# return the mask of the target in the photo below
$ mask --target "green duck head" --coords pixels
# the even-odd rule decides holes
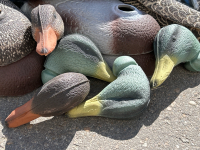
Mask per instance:
[[[194,71],[200,71],[200,58],[199,54],[200,50],[200,46],[199,42],[190,30],[180,25],[174,24],[172,24],[161,29],[158,33],[154,41],[154,51],[156,59],[156,67],[153,75],[151,79],[150,84],[151,88],[155,88],[162,84],[167,78],[170,74],[175,66],[181,63],[185,62],[185,66],[187,70]]]
[[[73,34],[71,35],[65,36],[60,42],[55,50],[48,56],[44,66],[45,66],[45,70],[42,73],[42,79],[43,83],[45,83],[49,80],[58,75],[67,72],[75,72],[84,74],[84,75],[100,79],[108,82],[112,82],[117,77],[115,77],[105,61],[104,61],[102,56],[99,50],[91,40],[86,37],[82,35],[77,34]]]

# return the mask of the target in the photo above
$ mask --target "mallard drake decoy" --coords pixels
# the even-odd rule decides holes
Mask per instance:
[[[125,3],[130,4],[136,7],[140,10],[154,17],[161,27],[163,27],[172,24],[177,24],[182,25],[186,27],[192,31],[200,42],[200,31],[199,33],[200,27],[200,23],[199,19],[200,15],[200,12],[184,4],[174,0],[152,0],[154,1],[146,0],[120,0]],[[193,0],[188,0],[191,1]]]
[[[11,128],[17,127],[21,125],[25,124],[41,116],[54,116],[61,115],[68,111],[82,102],[88,94],[90,89],[90,86],[89,81],[84,75],[77,73],[64,73],[54,78],[45,84],[43,86],[41,90],[29,101],[25,104],[15,109],[5,120],[8,127]]]
[[[114,61],[113,69],[113,73],[117,76],[116,80],[112,82],[106,87],[96,96],[90,99],[75,107],[66,114],[71,118],[81,117],[88,116],[101,116],[111,118],[123,119],[127,119],[135,117],[140,115],[144,111],[148,104],[150,99],[150,91],[149,82],[144,72],[131,57],[127,56],[121,56]]]
[[[57,47],[50,55],[49,54],[44,65],[46,69],[42,71],[42,79],[43,83],[45,83],[50,80],[54,77],[60,74],[67,72],[75,72],[84,74],[84,75],[96,78],[107,81],[107,82],[111,82],[116,79],[112,72],[105,61],[104,61],[102,56],[100,52],[93,42],[91,40],[84,36],[77,34],[71,34],[73,35],[64,36],[66,37],[62,38]]]
[[[18,7],[8,0],[0,0],[0,72],[1,76],[0,81],[0,96],[19,96],[31,92],[42,85],[40,76],[43,69],[44,57],[36,55],[35,51],[36,43],[32,37],[31,32],[31,24],[29,20],[21,13]]]
[[[53,8],[51,9],[45,5],[41,5],[37,8],[38,4],[44,4],[48,3],[54,6],[56,10],[61,17],[64,23],[64,35],[72,34],[77,33],[81,34],[91,39],[99,49],[101,51],[102,55],[107,63],[111,67],[114,60],[119,56],[124,55],[128,55],[134,58],[144,70],[148,75],[152,75],[154,69],[154,65],[155,61],[152,51],[153,51],[153,41],[156,35],[160,28],[157,22],[151,16],[144,13],[139,10],[133,6],[124,4],[118,0],[96,0],[90,1],[86,0],[60,1],[50,0],[52,1],[46,1],[42,0],[38,1],[34,1],[30,0],[22,6],[22,9],[25,14],[31,18],[33,24],[40,24],[43,30],[43,23],[45,23],[45,20],[41,20],[41,18],[48,18],[49,21],[55,19],[53,15],[51,17],[46,15],[47,14],[53,12]],[[29,12],[33,9],[32,13]],[[49,50],[46,48],[47,52]],[[37,7],[34,9],[32,8]]]
[[[198,40],[196,38],[191,31],[180,25],[175,24],[164,27],[160,30],[157,35],[155,39],[154,46],[154,51],[156,58],[156,68],[152,78],[150,82],[152,88],[155,88],[162,84],[166,79],[169,75],[174,67],[175,66],[183,62],[186,62],[185,65],[186,68],[191,71],[200,71],[200,44]]]

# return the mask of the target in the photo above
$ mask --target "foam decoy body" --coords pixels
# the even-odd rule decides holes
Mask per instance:
[[[172,24],[161,29],[158,33],[155,39],[154,44],[154,51],[156,59],[156,68],[150,82],[152,88],[155,88],[162,84],[166,79],[169,75],[175,66],[181,63],[185,62],[185,68],[191,71],[200,71],[200,44],[199,42],[191,31],[183,26],[175,24]]]
[[[0,0],[0,72],[1,76],[0,81],[0,96],[18,96],[23,95],[32,91],[41,86],[42,84],[40,76],[43,69],[44,57],[38,56],[35,51],[36,43],[32,37],[31,32],[31,24],[29,20],[21,13],[17,6],[16,6],[11,2],[7,0]]]
[[[54,77],[60,74],[67,72],[76,72],[84,74],[84,75],[100,79],[109,82],[111,82],[116,79],[112,72],[105,61],[104,61],[102,56],[99,50],[91,40],[86,37],[82,35],[76,34],[71,34],[62,38],[57,47],[50,55],[48,55],[44,65],[46,69],[42,71],[42,79],[43,83],[45,83],[50,80]]]
[[[31,32],[31,24],[27,17],[25,17],[13,3],[8,0],[0,0],[0,51],[0,66],[5,66],[17,61],[21,59],[35,49],[36,44],[32,37]]]
[[[13,128],[27,123],[41,116],[54,116],[61,115],[68,111],[82,102],[88,94],[90,89],[90,86],[89,81],[84,75],[77,73],[64,73],[54,78],[45,84],[43,86],[41,90],[29,101],[25,104],[15,109],[5,120],[8,127]]]
[[[186,27],[192,31],[199,41],[200,41],[200,31],[199,33],[200,27],[200,20],[199,22],[200,12],[196,10],[195,10],[198,6],[198,4],[193,4],[193,6],[191,7],[184,4],[186,1],[190,3],[193,1],[195,3],[195,1],[199,3],[199,0],[181,0],[181,2],[179,2],[175,0],[152,0],[154,1],[148,0],[120,0],[123,1],[125,3],[127,3],[136,6],[139,10],[143,11],[148,14],[154,17],[157,21],[161,27],[163,27],[172,24],[177,24],[182,25]]]
[[[118,77],[116,80],[112,82],[106,87],[96,96],[88,100],[77,106],[71,110],[66,114],[71,118],[81,117],[88,116],[101,116],[110,118],[125,119],[133,118],[140,115],[144,111],[148,104],[150,99],[150,91],[149,82],[145,74],[139,65],[138,66],[134,59],[128,56],[121,56],[114,61],[113,70],[114,74]]]
[[[39,4],[52,4],[55,8],[58,13],[61,17],[64,23],[64,35],[72,34],[77,33],[84,35],[91,39],[100,50],[104,58],[111,67],[113,62],[118,56],[124,55],[128,55],[134,58],[149,76],[153,73],[154,67],[153,44],[152,44],[155,37],[160,28],[157,22],[151,16],[140,11],[133,6],[129,5],[123,3],[118,0],[89,0],[57,1],[53,0],[51,1],[47,0],[33,1],[31,0],[23,5],[22,9],[25,14],[30,17],[31,16],[30,11]],[[48,13],[39,13],[39,16],[36,10],[31,15],[37,17],[40,16],[40,18],[49,18],[43,15]],[[51,9],[41,9],[40,12],[45,11],[49,12]],[[40,19],[31,19],[34,25],[34,21]],[[43,21],[41,20],[42,23],[36,23],[43,26]],[[37,15],[33,15],[35,12]],[[46,47],[47,51],[52,51],[48,50]],[[53,18],[54,16],[50,17]]]

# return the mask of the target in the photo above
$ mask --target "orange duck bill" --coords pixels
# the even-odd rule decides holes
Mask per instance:
[[[44,55],[46,56],[52,52],[55,48],[57,44],[57,41],[58,39],[56,34],[52,27],[49,27],[41,32],[40,31],[36,33],[36,40],[37,44],[36,51],[39,55]]]
[[[32,108],[31,107],[33,99],[32,97],[32,99],[28,101],[28,102],[21,106],[17,108],[13,111],[11,113],[6,119],[5,121],[8,127],[10,128],[14,128],[30,122],[31,121],[41,116],[37,114],[34,114],[31,110]]]

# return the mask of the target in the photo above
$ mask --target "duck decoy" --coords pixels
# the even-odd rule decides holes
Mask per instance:
[[[46,7],[42,5],[36,9],[39,11],[31,11],[33,8],[38,6],[38,4],[49,4],[53,5],[58,13],[61,17],[64,23],[64,35],[72,34],[76,33],[81,34],[87,37],[93,41],[100,51],[105,60],[108,64],[111,67],[114,60],[119,56],[124,55],[128,55],[134,58],[142,68],[143,68],[147,75],[152,75],[154,68],[155,61],[153,53],[153,41],[157,33],[160,29],[159,25],[151,16],[140,11],[133,6],[129,5],[123,3],[118,0],[82,0],[64,1],[58,0],[44,1],[46,0],[34,1],[30,0],[23,5],[21,9],[25,14],[31,18],[33,24],[40,24],[42,29],[45,30],[45,27],[42,26],[44,21],[40,18],[47,18],[49,19],[54,18],[54,15],[47,17],[46,13],[47,14],[54,14],[54,9],[44,8]],[[50,50],[46,48],[45,52]],[[60,19],[57,16],[56,19]],[[37,17],[34,19],[32,18]],[[48,54],[49,52],[45,53]]]
[[[150,91],[149,82],[145,74],[141,68],[135,61],[135,60],[128,56],[122,56],[117,58],[114,62],[113,67],[113,72],[117,77],[117,79],[104,88],[99,94],[92,98],[73,108],[73,109],[66,113],[70,118],[82,117],[87,116],[99,116],[111,118],[122,119],[128,119],[136,117],[140,115],[144,111],[148,104],[150,100]]]
[[[82,35],[76,34],[71,34],[62,38],[55,50],[49,55],[48,55],[44,65],[45,69],[45,70],[42,71],[42,79],[43,83],[45,83],[53,78],[58,75],[67,72],[75,72],[84,74],[84,75],[100,79],[109,82],[111,82],[116,79],[112,72],[105,61],[104,61],[102,56],[99,50],[91,40],[86,37]]]
[[[90,89],[90,87],[89,80],[83,75],[79,73],[64,73],[54,78],[42,86],[41,90],[29,101],[23,105],[17,108],[7,117],[5,121],[8,127],[11,128],[17,127],[27,123],[41,116],[47,117],[48,116],[54,116],[61,115],[68,111],[82,102],[88,94]]]
[[[154,1],[146,0],[120,0],[125,3],[133,5],[139,9],[141,11],[143,11],[148,14],[154,17],[154,19],[158,22],[161,27],[161,28],[168,25],[173,24],[178,24],[186,27],[192,31],[199,41],[200,41],[200,31],[199,33],[200,27],[200,23],[199,19],[200,15],[200,12],[188,6],[183,3],[173,0],[152,0]],[[197,0],[188,0],[189,1],[193,1],[195,2]]]
[[[179,64],[183,62],[185,62],[185,68],[191,71],[200,71],[200,44],[198,40],[196,38],[191,31],[183,26],[175,24],[172,24],[161,29],[158,33],[155,39],[154,44],[154,51],[156,59],[156,68],[150,82],[151,86],[151,88],[155,88],[162,84],[166,79],[169,75],[174,67]]]
[[[18,7],[8,0],[0,0],[0,72],[1,76],[0,81],[0,96],[19,96],[31,92],[42,85],[40,76],[43,69],[44,57],[38,56],[35,51],[36,43],[32,37],[31,30],[31,24],[29,20],[21,13]]]

